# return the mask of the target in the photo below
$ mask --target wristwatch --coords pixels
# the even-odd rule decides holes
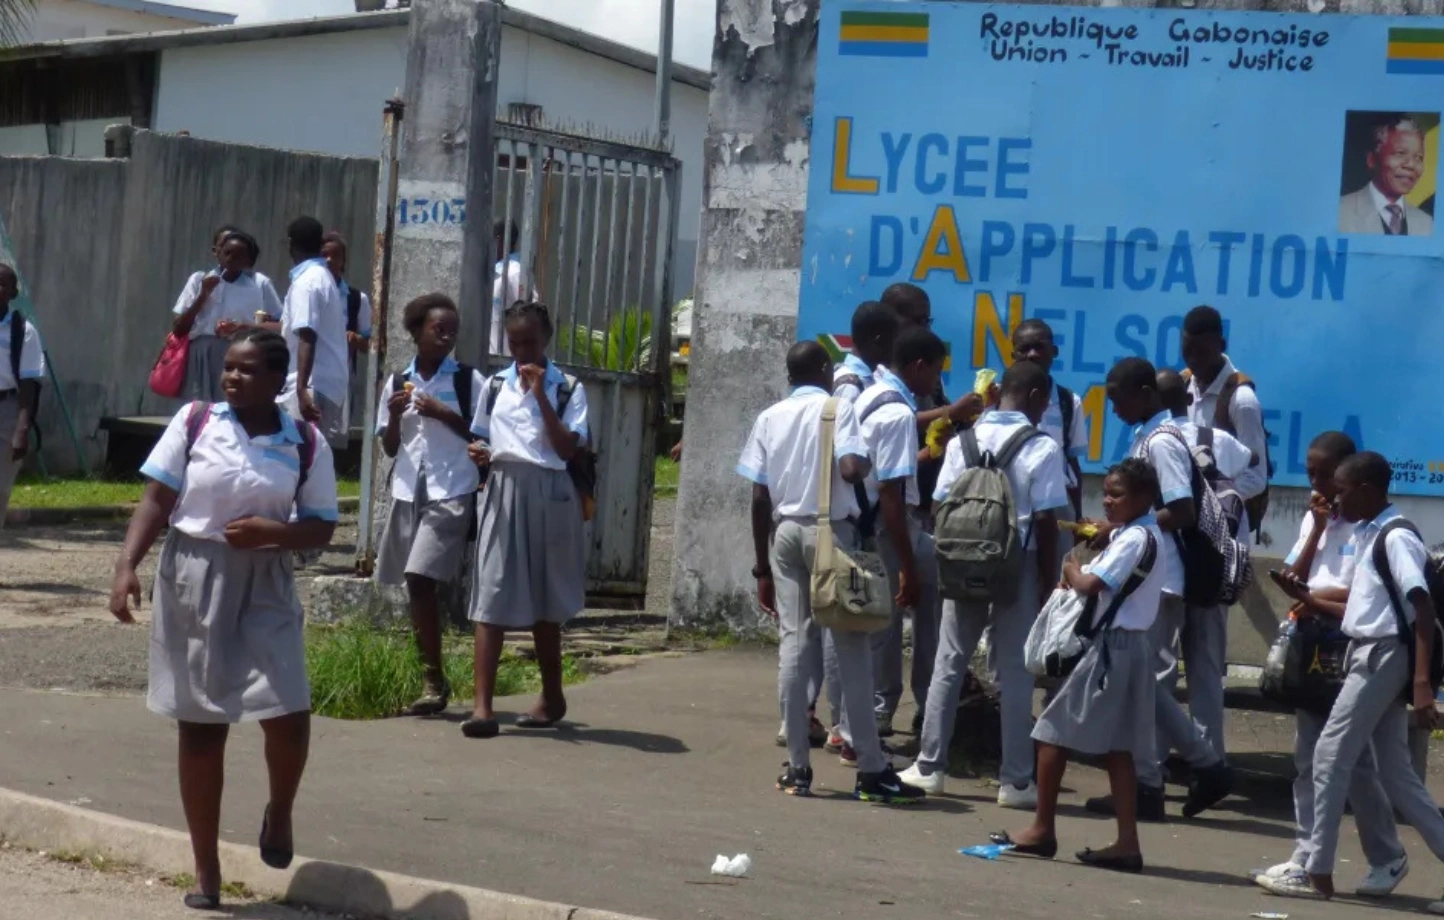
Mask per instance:
[[[767,577],[771,577],[772,573],[770,567],[753,566],[755,567],[751,570],[751,574],[754,579],[759,579]]]

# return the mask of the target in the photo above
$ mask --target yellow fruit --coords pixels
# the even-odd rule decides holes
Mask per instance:
[[[950,422],[946,419],[937,419],[932,422],[927,430],[925,437],[925,444],[931,457],[935,459],[943,455],[945,448],[945,444],[950,428]]]
[[[976,372],[973,391],[976,394],[983,397],[987,396],[991,387],[997,378],[997,372],[990,368],[981,368]]]
[[[1073,532],[1079,538],[1085,540],[1090,540],[1097,536],[1099,529],[1095,524],[1084,522],[1074,522],[1063,520],[1058,520],[1058,525],[1061,530],[1065,530]]]

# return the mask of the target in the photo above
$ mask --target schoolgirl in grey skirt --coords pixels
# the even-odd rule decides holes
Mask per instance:
[[[492,705],[498,664],[506,630],[531,630],[542,679],[542,696],[530,712],[515,721],[520,728],[551,728],[566,715],[566,703],[562,688],[561,627],[584,606],[584,505],[566,467],[587,443],[587,403],[583,387],[547,360],[545,351],[554,331],[546,307],[536,302],[518,302],[506,311],[506,336],[514,364],[485,382],[471,430],[485,442],[472,445],[473,459],[491,466],[481,499],[476,569],[470,603],[470,618],[476,622],[474,715],[461,726],[467,737],[494,737],[499,731]]]
[[[306,671],[302,613],[292,574],[292,552],[327,545],[338,517],[332,452],[308,423],[298,422],[274,405],[290,364],[287,346],[278,334],[254,328],[241,333],[229,349],[222,378],[226,403],[192,403],[175,416],[141,471],[150,481],[130,524],[112,584],[110,610],[121,622],[134,623],[129,601],[141,602],[141,586],[135,570],[169,522],[155,583],[150,642],[149,709],[178,721],[180,788],[195,858],[196,889],[185,895],[188,907],[217,909],[221,890],[218,838],[224,758],[229,725],[243,721],[260,721],[266,737],[265,754],[271,783],[269,803],[261,822],[260,855],[267,864],[282,869],[293,859],[292,807],[308,753],[310,694]]]
[[[386,455],[395,459],[390,486],[392,503],[380,544],[375,575],[379,584],[406,586],[413,629],[423,662],[423,693],[408,709],[413,715],[433,715],[446,709],[452,691],[443,673],[438,585],[455,581],[460,572],[475,511],[478,471],[466,452],[472,437],[469,429],[483,384],[480,373],[453,360],[452,353],[459,330],[459,316],[454,302],[444,294],[432,293],[417,298],[405,306],[402,323],[416,343],[417,356],[403,372],[388,377],[382,386],[380,401],[387,409],[378,419],[377,432]]]
[[[1105,479],[1103,504],[1108,521],[1117,527],[1104,553],[1085,567],[1070,558],[1064,565],[1064,585],[1085,596],[1097,596],[1100,617],[1135,572],[1141,578],[1118,606],[1112,623],[1098,635],[1037,722],[1032,736],[1037,744],[1038,803],[1033,823],[1020,833],[993,833],[993,842],[1012,846],[1015,853],[1050,858],[1057,853],[1056,806],[1070,750],[1105,758],[1112,795],[1117,807],[1118,839],[1103,850],[1085,849],[1076,855],[1081,863],[1130,873],[1142,871],[1143,861],[1137,832],[1135,755],[1154,751],[1154,653],[1147,634],[1158,612],[1166,572],[1163,565],[1149,565],[1148,559],[1157,560],[1163,537],[1152,514],[1159,484],[1151,465],[1133,458],[1112,467]]]

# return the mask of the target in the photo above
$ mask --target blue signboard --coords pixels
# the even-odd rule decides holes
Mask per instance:
[[[1230,357],[1258,383],[1279,484],[1304,486],[1306,445],[1318,431],[1340,429],[1395,461],[1399,492],[1444,496],[1444,258],[1444,230],[1435,233],[1433,214],[1444,78],[1444,19],[1017,6],[943,2],[826,2],[821,26],[801,293],[800,334],[845,347],[853,308],[898,281],[916,282],[931,294],[936,331],[950,343],[949,393],[969,387],[975,368],[1005,366],[1010,329],[1027,316],[1047,320],[1060,347],[1057,378],[1082,395],[1090,433],[1084,468],[1097,472],[1122,456],[1131,433],[1108,410],[1102,385],[1109,366],[1131,354],[1177,369],[1182,316],[1199,303],[1216,306],[1225,316]]]

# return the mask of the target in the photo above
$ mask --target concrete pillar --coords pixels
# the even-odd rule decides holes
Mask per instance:
[[[402,325],[403,307],[413,298],[435,290],[450,294],[461,308],[462,334],[457,354],[465,363],[480,364],[492,294],[491,211],[501,6],[485,0],[418,0],[410,14],[405,104],[386,333],[387,351],[382,360],[385,373],[403,369],[415,356],[414,344]],[[373,473],[373,521],[383,521],[388,500],[386,474],[391,464],[379,461]]]

